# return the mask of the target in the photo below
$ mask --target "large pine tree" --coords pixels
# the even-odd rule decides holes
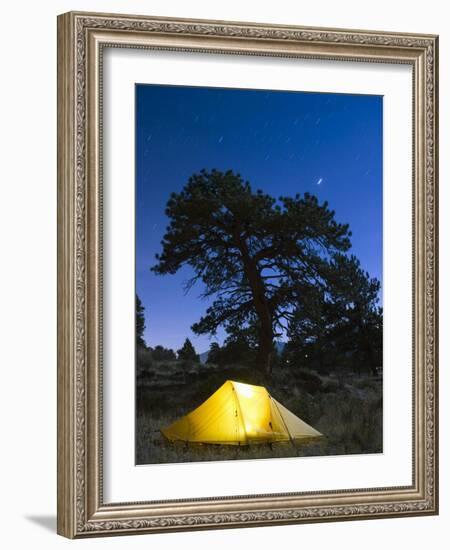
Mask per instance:
[[[237,335],[243,330],[255,335],[258,349],[257,365],[266,372],[270,372],[274,350],[274,339],[287,332],[296,315],[299,302],[306,298],[311,289],[320,289],[324,297],[339,278],[337,258],[343,256],[350,248],[350,233],[348,225],[337,223],[327,203],[320,204],[315,196],[308,194],[275,198],[259,190],[254,191],[249,183],[233,172],[203,171],[193,175],[180,193],[172,193],[165,210],[170,222],[162,242],[162,253],[157,256],[158,263],[151,269],[158,274],[175,274],[183,265],[189,265],[195,272],[187,287],[200,280],[204,285],[203,296],[214,299],[204,316],[191,327],[196,334],[214,333],[222,325],[230,335]]]

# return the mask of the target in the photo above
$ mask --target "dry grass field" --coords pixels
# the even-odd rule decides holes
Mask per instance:
[[[269,379],[247,367],[231,366],[224,368],[200,364],[182,365],[178,360],[153,363],[151,369],[138,373],[136,391],[136,464],[144,464],[245,459],[261,459],[300,456],[315,456],[378,453],[382,452],[382,379],[370,376],[350,374],[332,375],[320,375],[316,372],[304,369],[277,369]],[[197,407],[228,379],[265,386],[273,397],[306,422],[324,434],[324,440],[301,443],[284,443],[243,446],[208,445],[171,443],[161,435],[160,429]]]

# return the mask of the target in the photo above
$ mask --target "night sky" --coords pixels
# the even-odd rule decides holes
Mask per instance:
[[[276,197],[308,192],[317,196],[320,202],[327,200],[338,222],[349,223],[353,234],[351,252],[359,258],[364,269],[381,281],[382,271],[382,96],[377,96],[249,90],[137,84],[136,89],[136,290],[146,309],[145,341],[151,346],[159,344],[178,350],[188,336],[199,354],[206,351],[214,339],[223,342],[224,332],[212,340],[208,335],[196,337],[189,328],[205,311],[210,302],[198,299],[203,287],[197,283],[186,296],[182,284],[191,274],[190,268],[184,268],[175,275],[157,276],[149,270],[156,263],[155,254],[162,251],[160,243],[168,223],[164,210],[170,193],[180,191],[190,175],[203,169],[232,170],[251,182],[253,189],[260,189]]]

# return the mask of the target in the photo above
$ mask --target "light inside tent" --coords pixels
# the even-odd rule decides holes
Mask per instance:
[[[253,390],[252,386],[245,384],[234,382],[234,386],[236,390],[237,390],[239,394],[245,397],[251,398],[254,394],[254,390]]]

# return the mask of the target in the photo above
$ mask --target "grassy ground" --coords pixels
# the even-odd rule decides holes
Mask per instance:
[[[315,372],[298,369],[278,370],[268,379],[251,369],[234,366],[224,369],[203,365],[182,367],[176,362],[153,363],[150,375],[138,377],[137,389],[136,444],[136,463],[141,464],[267,458],[373,453],[382,452],[382,381],[368,376],[345,375],[339,376],[320,376]],[[166,441],[159,430],[198,406],[228,379],[255,384],[264,385],[273,396],[295,414],[326,436],[323,440],[304,443],[283,443],[245,447],[214,445],[194,445],[176,444]]]

